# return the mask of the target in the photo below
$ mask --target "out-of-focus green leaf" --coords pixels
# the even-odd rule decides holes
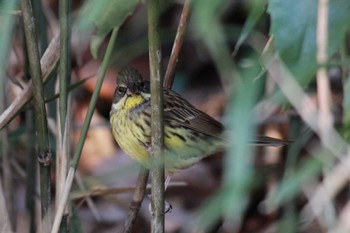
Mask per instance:
[[[340,131],[343,137],[348,142],[350,142],[350,73],[344,83],[344,87],[343,96],[344,94],[343,101],[343,108],[344,112],[343,117],[343,125]]]
[[[194,224],[198,229],[198,227],[203,231],[208,229],[212,227],[221,216],[223,211],[223,203],[227,198],[228,194],[229,196],[229,191],[227,187],[217,192],[214,196],[209,199],[208,203],[203,206],[200,211],[200,214],[196,220]]]
[[[270,0],[268,10],[271,15],[271,34],[274,36],[275,46],[281,58],[296,77],[302,85],[307,85],[315,73],[317,68],[316,59],[316,36],[317,14],[318,0],[297,0],[293,1],[287,0]],[[346,31],[349,29],[350,13],[350,0],[331,0],[329,3],[328,37],[329,35],[328,52],[330,56],[337,50],[344,39]]]
[[[257,99],[258,91],[261,86],[260,80],[256,81],[255,78],[260,73],[261,69],[256,57],[251,56],[240,63],[241,67],[242,80],[236,84],[227,116],[228,136],[230,143],[225,159],[224,188],[212,198],[200,213],[199,220],[199,225],[206,229],[216,222],[214,221],[223,215],[230,220],[230,224],[235,225],[241,220],[248,201],[250,189],[252,188],[252,184],[254,173],[252,162],[253,158],[253,152],[254,148],[247,143],[254,137],[255,129],[253,123],[253,116],[252,109]]]
[[[68,92],[72,91],[84,84],[86,80],[93,78],[93,76],[85,78],[84,78],[74,83],[69,85],[68,88]],[[60,93],[58,93],[54,95],[49,97],[46,100],[45,98],[45,103],[48,103],[52,101],[57,99],[60,95]]]
[[[234,56],[238,51],[238,50],[243,43],[252,31],[257,23],[264,12],[265,10],[264,5],[266,4],[267,0],[254,0],[252,4],[252,8],[244,25],[241,32],[234,49],[233,54]]]
[[[128,16],[132,14],[139,1],[140,0],[88,0],[85,4],[79,18],[78,23],[78,27],[84,29],[91,29],[91,26],[95,26],[97,30],[96,34],[92,40],[90,46],[93,57],[96,58],[98,49],[107,34],[114,28],[119,28],[124,22]]]
[[[9,48],[9,41],[12,35],[11,31],[12,29],[14,18],[14,14],[11,14],[14,12],[16,5],[16,1],[2,1],[0,4],[0,18],[1,22],[0,27],[0,66],[1,68],[6,67],[7,55]]]
[[[199,37],[204,43],[213,59],[223,84],[224,85],[228,85],[232,82],[233,78],[235,79],[239,79],[240,75],[236,71],[235,66],[232,60],[230,49],[227,43],[226,44],[227,39],[225,35],[225,31],[220,22],[219,17],[224,8],[226,1],[220,0],[213,1],[203,0],[193,0],[192,23],[191,27]]]
[[[261,80],[255,80],[261,70],[257,57],[251,56],[242,62],[240,62],[242,81],[236,83],[233,96],[229,108],[227,116],[228,135],[231,142],[228,151],[225,164],[225,173],[224,177],[226,185],[230,187],[231,192],[226,201],[225,199],[224,211],[231,220],[239,221],[241,218],[247,203],[249,194],[249,186],[252,181],[254,172],[253,170],[252,163],[253,147],[249,146],[249,141],[254,138],[255,131],[252,109],[257,100],[258,93],[262,83]]]
[[[296,196],[299,192],[302,186],[308,182],[312,179],[317,178],[317,175],[322,171],[323,165],[321,161],[313,157],[309,158],[300,165],[298,167],[294,173],[289,175],[283,179],[275,195],[272,195],[270,199],[267,200],[267,205],[274,208]],[[322,151],[318,156],[325,158],[329,154],[325,151]]]

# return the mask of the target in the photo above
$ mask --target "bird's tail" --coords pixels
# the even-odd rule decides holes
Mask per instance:
[[[255,146],[272,146],[274,147],[285,146],[292,143],[292,141],[283,140],[270,137],[266,136],[257,136],[256,139],[250,141],[251,144]]]

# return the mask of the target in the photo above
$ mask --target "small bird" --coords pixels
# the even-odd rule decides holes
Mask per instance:
[[[170,175],[179,170],[190,167],[205,157],[214,153],[224,150],[228,143],[224,136],[224,126],[219,122],[210,116],[196,108],[178,94],[171,90],[163,88],[164,100],[164,164],[166,173]],[[113,98],[110,114],[110,121],[114,138],[125,153],[148,169],[152,168],[151,156],[152,152],[151,143],[151,105],[150,84],[135,68],[127,68],[119,72],[117,79],[117,86]],[[264,136],[258,136],[256,139],[251,141],[251,145],[266,146],[281,146],[286,144],[285,141]]]

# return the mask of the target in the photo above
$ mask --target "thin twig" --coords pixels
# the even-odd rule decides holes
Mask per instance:
[[[135,192],[136,190],[140,188],[137,184],[134,188],[134,186],[114,187],[98,187],[91,190],[87,190],[82,192],[75,192],[70,195],[70,199],[72,200],[76,200],[85,198],[90,197],[98,197],[110,195],[114,195],[118,194]],[[184,187],[188,185],[184,182],[171,182],[173,183],[169,184],[168,189],[174,187]],[[150,191],[151,189],[151,184],[147,185],[147,181],[146,184],[146,191]],[[138,181],[135,182],[142,185],[145,185],[143,184]],[[141,179],[139,175],[138,179]],[[139,170],[143,170],[143,167],[142,169]]]
[[[29,101],[33,95],[33,85],[31,79],[23,90],[10,105],[0,116],[0,129],[7,125]],[[59,59],[59,34],[57,34],[52,40],[49,46],[46,50],[40,62],[43,80],[45,82],[53,71],[56,66]]]
[[[41,198],[42,224],[42,232],[48,232],[51,225],[50,207],[51,203],[51,191],[50,170],[51,156],[48,135],[48,130],[43,90],[42,75],[40,65],[40,59],[35,26],[33,23],[34,18],[30,1],[28,0],[21,0],[21,7],[23,14],[23,22],[29,61],[29,66],[33,82],[33,91],[35,115],[35,121],[37,129],[37,152],[38,160],[40,163],[40,186]]]
[[[333,118],[331,110],[331,95],[330,84],[326,66],[328,59],[327,53],[328,35],[328,0],[320,0],[318,6],[317,35],[316,33],[317,45],[317,50],[316,59],[319,66],[317,73],[317,94],[320,114],[318,123],[319,125],[320,132],[325,140],[330,136],[329,131],[333,126]]]
[[[190,6],[191,0],[185,0],[185,1],[181,15],[176,35],[171,54],[168,64],[164,79],[164,87],[169,88],[172,86],[177,65],[180,52],[182,47],[186,29],[188,22],[190,10]]]
[[[127,220],[125,221],[123,233],[128,233],[132,232],[133,227],[136,220],[137,215],[144,197],[146,192],[146,185],[148,180],[149,172],[149,171],[142,167],[141,166],[140,170],[136,184],[135,190],[132,201],[130,205]]]

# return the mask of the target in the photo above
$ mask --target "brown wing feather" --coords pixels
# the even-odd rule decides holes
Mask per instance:
[[[179,127],[185,127],[201,133],[206,135],[216,137],[225,140],[223,134],[224,130],[224,126],[219,122],[210,116],[203,112],[197,109],[179,95],[171,90],[164,89],[164,118],[167,123]],[[281,140],[265,136],[256,136],[255,139],[250,141],[250,145],[261,146],[282,146],[287,145],[291,143],[290,141]]]
[[[176,126],[180,126],[192,129],[198,132],[208,135],[221,138],[224,130],[224,126],[219,122],[210,116],[203,112],[197,109],[189,103],[179,95],[174,92],[170,90],[164,90],[164,114],[165,120],[171,124]]]

